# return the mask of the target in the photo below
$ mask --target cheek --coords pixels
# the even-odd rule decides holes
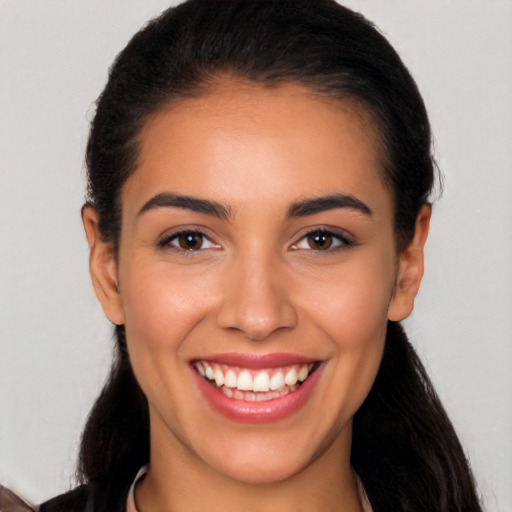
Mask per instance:
[[[383,327],[387,325],[387,311],[393,288],[394,265],[392,258],[383,258],[386,263],[379,261],[358,261],[324,279],[322,286],[312,287],[313,292],[310,296],[310,311],[318,326],[323,328],[336,343],[340,349],[359,350],[380,340]]]
[[[330,340],[339,384],[343,388],[347,387],[347,396],[352,396],[356,402],[362,401],[371,387],[379,367],[384,345],[387,322],[387,310],[388,294],[377,294],[372,285],[373,281],[369,278],[367,282],[360,280],[355,284],[344,282],[344,286],[336,298],[324,305],[317,320]]]
[[[138,365],[140,360],[145,364],[158,364],[159,356],[167,353],[166,360],[171,355],[178,358],[183,341],[196,325],[204,319],[210,306],[208,297],[212,295],[204,291],[211,285],[211,277],[198,275],[192,278],[184,271],[174,271],[164,262],[158,265],[137,264],[127,270],[126,275],[131,276],[123,282],[122,297],[126,321],[125,326],[128,346],[132,361]]]
[[[394,260],[390,258],[387,265],[372,260],[370,264],[350,265],[330,278],[323,287],[317,287],[310,303],[309,316],[318,331],[322,330],[330,345],[331,357],[329,366],[334,392],[328,395],[329,408],[339,411],[337,423],[338,429],[353,416],[366,397],[372,386],[379,368],[384,346],[387,324],[387,309],[393,286]],[[344,397],[342,404],[339,397]]]

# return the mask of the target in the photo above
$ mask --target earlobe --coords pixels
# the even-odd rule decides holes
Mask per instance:
[[[82,211],[82,219],[89,247],[89,266],[92,283],[96,295],[106,315],[110,321],[117,325],[124,325],[124,313],[121,299],[117,284],[117,263],[112,242],[109,242],[102,239],[99,229],[99,216],[97,211],[93,207],[85,205]]]
[[[420,210],[416,220],[414,237],[406,249],[400,254],[399,259],[395,287],[394,292],[388,310],[388,319],[394,321],[400,321],[409,316],[413,309],[414,305],[414,301],[420,286],[424,271],[424,249],[429,229],[431,214],[431,205],[423,205]]]

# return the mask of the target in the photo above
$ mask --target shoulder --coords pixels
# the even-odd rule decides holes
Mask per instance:
[[[80,486],[68,492],[51,499],[42,504],[34,510],[36,512],[126,512],[126,507],[128,488],[107,486],[101,486],[90,484]]]
[[[88,504],[91,500],[91,493],[87,486],[83,485],[63,494],[53,498],[40,505],[37,510],[40,512],[87,512],[92,509]]]

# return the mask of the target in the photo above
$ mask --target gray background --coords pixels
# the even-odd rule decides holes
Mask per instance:
[[[88,278],[86,245],[79,214],[84,188],[83,155],[93,104],[105,81],[108,66],[136,29],[170,3],[162,0],[32,0],[0,0],[0,450],[0,480],[37,502],[70,488],[80,429],[108,371],[111,349],[111,330],[96,302]],[[399,51],[418,82],[431,116],[438,160],[445,175],[445,194],[436,205],[427,253],[427,272],[413,316],[407,321],[408,332],[426,364],[470,458],[488,511],[512,511],[512,200],[512,0],[348,0],[345,5],[359,10],[378,24]]]

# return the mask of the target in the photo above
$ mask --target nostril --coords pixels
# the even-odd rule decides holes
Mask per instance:
[[[245,337],[252,341],[257,342],[263,341],[273,334],[284,329],[289,329],[294,327],[297,323],[297,314],[292,304],[286,301],[281,301],[280,303],[260,305],[248,301],[244,303],[239,302],[227,303],[222,304],[218,312],[217,321],[220,327],[242,333]]]
[[[220,299],[217,320],[220,327],[241,332],[249,340],[257,342],[263,341],[277,331],[294,327],[297,322],[297,313],[288,291],[286,283],[282,282],[282,277],[275,267],[268,262],[268,258],[262,255],[256,262],[254,252],[250,257],[240,258],[224,277],[223,284],[223,294]]]

